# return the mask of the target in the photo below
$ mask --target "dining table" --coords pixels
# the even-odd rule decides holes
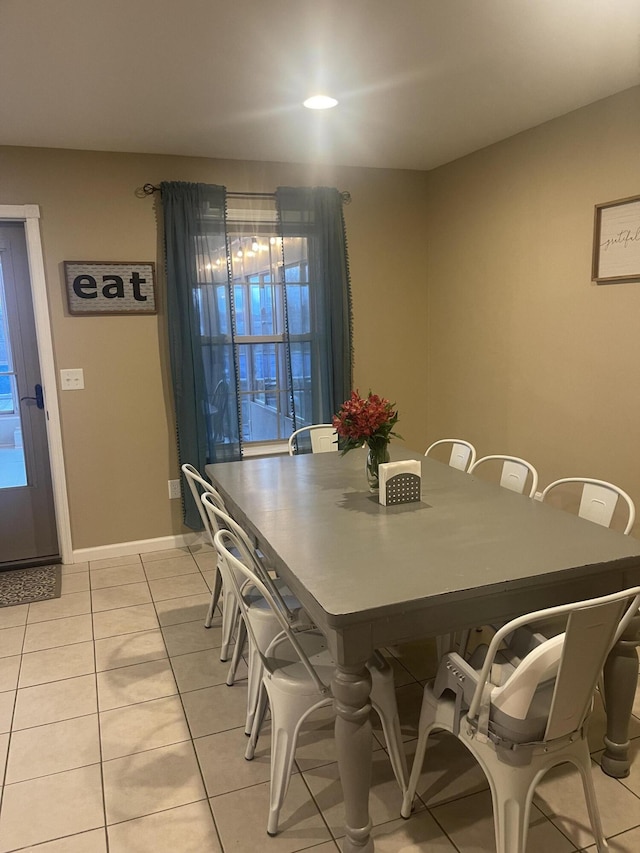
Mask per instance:
[[[372,762],[371,679],[366,663],[376,649],[493,623],[542,608],[594,597],[640,584],[640,541],[411,451],[398,443],[391,446],[392,461],[421,460],[421,501],[384,507],[366,482],[364,450],[256,458],[206,465],[205,472],[237,522],[242,525],[324,634],[336,665],[331,688],[336,712],[335,738],[345,811],[344,853],[372,853],[374,849],[368,805]],[[607,728],[602,766],[606,773],[619,777],[629,774],[628,731],[638,674],[634,624],[610,652],[605,669]]]

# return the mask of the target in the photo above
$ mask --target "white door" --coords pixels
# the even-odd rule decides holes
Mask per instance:
[[[15,566],[40,564],[59,561],[59,554],[46,427],[46,411],[39,365],[24,226],[24,222],[1,222],[0,227],[0,569]]]

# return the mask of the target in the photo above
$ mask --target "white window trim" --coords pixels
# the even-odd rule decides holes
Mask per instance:
[[[40,213],[39,206],[34,204],[21,205],[0,205],[0,221],[24,221],[39,361],[46,406],[46,423],[58,541],[62,563],[73,563],[73,555],[60,417],[50,318],[47,296],[43,257],[39,223]]]
[[[243,442],[243,458],[258,456],[277,455],[284,455],[288,454],[288,441],[280,441],[276,442],[263,443],[257,442]]]

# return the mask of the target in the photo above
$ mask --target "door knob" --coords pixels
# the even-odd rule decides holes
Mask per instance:
[[[35,384],[35,396],[25,396],[20,398],[21,401],[30,400],[34,400],[36,404],[39,409],[44,409],[44,402],[42,384]]]

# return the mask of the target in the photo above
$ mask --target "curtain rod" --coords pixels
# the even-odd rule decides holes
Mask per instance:
[[[266,198],[275,198],[275,193],[240,192],[239,192],[226,192],[227,197]],[[136,189],[136,196],[140,198],[151,195],[156,192],[160,192],[161,188],[150,183],[146,183],[140,188]],[[340,194],[343,204],[350,204],[352,199],[349,191],[342,191]]]

